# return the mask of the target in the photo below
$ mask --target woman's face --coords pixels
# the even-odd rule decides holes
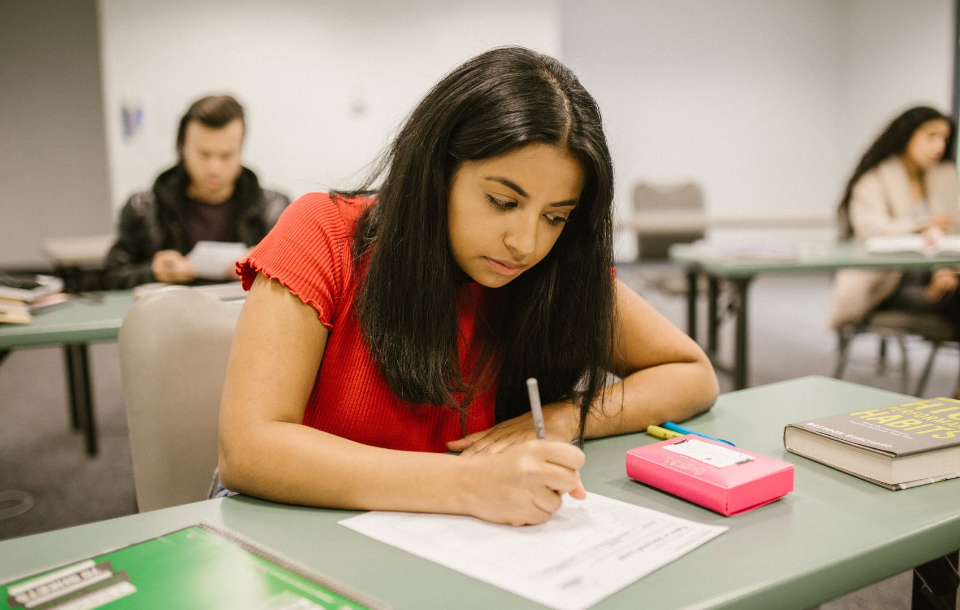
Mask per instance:
[[[535,142],[500,156],[482,160],[464,162],[454,174],[448,199],[448,226],[452,255],[459,267],[476,282],[487,287],[496,288],[505,285],[541,261],[549,252],[559,237],[566,221],[579,201],[585,178],[581,164],[566,148]]]
[[[921,124],[915,131],[908,142],[904,155],[907,159],[921,169],[927,169],[940,161],[945,153],[946,143],[950,135],[950,124],[944,119],[935,119]]]

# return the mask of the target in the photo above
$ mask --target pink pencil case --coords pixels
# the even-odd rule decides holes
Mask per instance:
[[[630,478],[693,502],[727,516],[738,514],[777,500],[794,489],[794,468],[792,464],[694,435],[686,435],[629,450],[626,455],[626,472]]]

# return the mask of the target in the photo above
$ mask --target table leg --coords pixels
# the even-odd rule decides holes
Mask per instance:
[[[752,277],[732,279],[728,281],[733,285],[737,307],[735,325],[735,348],[733,378],[734,388],[738,390],[748,387],[748,311],[747,302],[748,290]]]
[[[80,373],[76,369],[77,367],[76,358],[71,351],[71,346],[64,346],[63,352],[67,376],[71,426],[73,430],[80,430],[80,412],[82,398],[78,392],[75,380]]]
[[[915,568],[913,574],[912,603],[912,610],[952,610],[956,609],[958,586],[960,579],[958,572],[958,558],[960,558],[960,551],[943,556]]]
[[[686,272],[687,282],[687,333],[695,342],[697,338],[697,311],[698,289],[698,271],[692,266],[687,268]]]
[[[707,277],[707,304],[708,308],[707,319],[707,340],[706,351],[709,356],[714,357],[718,350],[718,344],[719,314],[718,310],[719,290],[719,281],[717,277],[712,275]]]
[[[65,345],[70,390],[71,406],[75,427],[78,423],[85,437],[87,455],[96,456],[98,452],[97,434],[90,385],[87,344]]]

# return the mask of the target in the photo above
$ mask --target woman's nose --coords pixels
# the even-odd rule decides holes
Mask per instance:
[[[535,252],[537,240],[537,231],[536,218],[531,219],[526,215],[518,215],[517,221],[511,224],[504,236],[504,242],[513,257],[519,262],[526,258]]]

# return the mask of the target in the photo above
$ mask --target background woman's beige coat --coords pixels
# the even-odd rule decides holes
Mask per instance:
[[[916,232],[925,227],[919,226],[913,215],[914,203],[911,195],[909,179],[901,157],[895,155],[861,177],[853,187],[849,209],[854,241],[861,242],[873,236],[900,235]],[[858,269],[844,269],[837,272],[834,283],[833,299],[827,325],[836,329],[848,323],[860,320],[896,290],[901,273]],[[931,216],[960,214],[958,203],[960,188],[956,166],[948,162],[944,162],[927,170],[925,177],[927,200]]]

